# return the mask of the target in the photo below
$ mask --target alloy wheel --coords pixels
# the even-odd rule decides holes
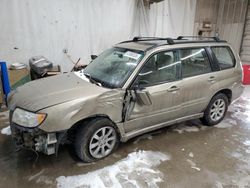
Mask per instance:
[[[93,135],[90,141],[89,146],[89,151],[91,155],[95,158],[102,158],[110,154],[114,148],[117,140],[116,132],[114,128],[109,126],[105,126],[97,130]]]
[[[223,118],[225,112],[226,106],[225,101],[222,99],[217,99],[217,101],[216,99],[211,107],[210,112],[210,118],[214,121],[218,121],[222,118]]]

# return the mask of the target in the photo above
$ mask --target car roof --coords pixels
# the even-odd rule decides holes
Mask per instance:
[[[134,37],[133,40],[125,41],[115,45],[115,47],[137,50],[142,51],[146,51],[159,47],[159,46],[168,45],[172,47],[176,45],[180,46],[180,44],[183,44],[183,46],[192,46],[195,44],[202,44],[206,45],[209,43],[210,45],[213,44],[217,45],[222,43],[227,44],[227,41],[223,40],[221,40],[217,37],[210,37],[190,36],[180,36],[175,39],[171,38],[167,38],[149,37]]]
[[[131,49],[143,51],[147,51],[149,49],[153,48],[155,46],[164,45],[164,42],[162,41],[124,41],[126,42],[122,42],[114,46],[118,47]],[[166,45],[166,42],[165,43]]]

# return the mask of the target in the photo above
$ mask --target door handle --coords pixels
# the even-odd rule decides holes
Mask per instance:
[[[173,92],[179,90],[180,90],[180,88],[176,86],[173,86],[168,89],[166,90],[169,92]]]
[[[210,76],[208,80],[210,82],[214,83],[215,81],[215,76]]]

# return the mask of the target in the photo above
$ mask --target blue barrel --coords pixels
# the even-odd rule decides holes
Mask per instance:
[[[8,71],[7,67],[6,62],[0,62],[1,68],[1,78],[3,89],[3,90],[5,97],[6,105],[7,103],[7,97],[11,90],[9,79],[8,75]]]

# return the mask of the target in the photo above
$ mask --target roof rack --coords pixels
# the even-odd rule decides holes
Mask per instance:
[[[175,40],[174,38],[170,38],[152,37],[142,37],[136,36],[138,37],[135,37],[131,40],[121,42],[118,44],[125,43],[133,42],[148,41],[167,41],[167,44],[171,45],[176,44],[197,43],[218,42],[228,42],[225,40],[221,40],[217,37],[210,37],[192,36],[178,36]],[[160,44],[151,44],[153,45],[146,50],[149,50],[158,46],[166,45],[166,43],[162,43]],[[191,38],[192,39],[198,39],[196,40],[187,40]]]
[[[166,40],[168,44],[174,44],[174,42],[172,38],[167,38],[153,37],[142,37],[136,36],[138,37],[135,37],[131,40],[121,42],[121,43],[136,42],[143,41],[147,41],[162,40]]]
[[[209,37],[195,36],[179,36],[178,35],[177,40],[182,40],[190,38],[203,39],[212,39],[217,42],[218,42],[222,41],[217,37]]]

